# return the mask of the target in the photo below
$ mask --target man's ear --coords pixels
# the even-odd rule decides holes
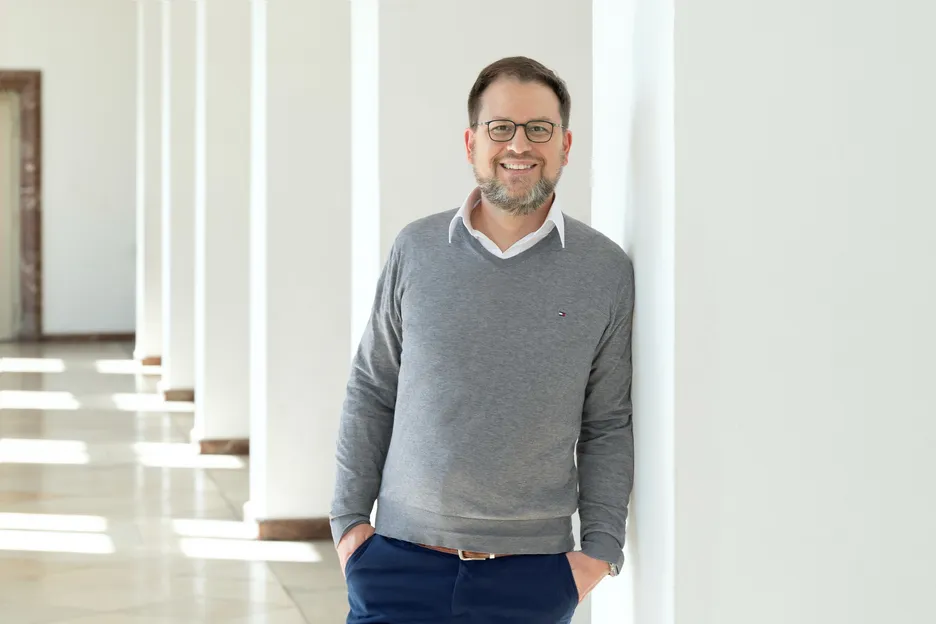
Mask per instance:
[[[465,130],[464,138],[466,151],[466,158],[469,163],[473,163],[474,139],[474,134],[473,129],[469,128]]]
[[[568,165],[569,159],[569,153],[571,149],[572,141],[572,132],[567,130],[564,134],[563,139],[563,144],[562,148],[563,152],[563,159],[562,164],[563,166]]]

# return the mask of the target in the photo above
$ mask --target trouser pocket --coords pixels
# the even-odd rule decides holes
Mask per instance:
[[[358,547],[351,555],[345,565],[345,577],[347,578],[350,574],[354,566],[361,558],[376,536],[376,532],[361,544]]]
[[[564,577],[563,579],[566,590],[569,594],[573,609],[579,604],[579,592],[578,587],[575,581],[574,576],[568,556],[565,553],[558,556],[562,558],[561,567],[564,573]]]

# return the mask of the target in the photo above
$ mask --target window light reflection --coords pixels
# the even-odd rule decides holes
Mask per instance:
[[[43,514],[19,513],[0,513],[0,529],[7,530],[58,531],[97,533],[106,532],[108,528],[108,522],[106,518],[98,516]]]
[[[0,409],[26,409],[49,410],[79,410],[80,404],[71,392],[43,391],[0,390]]]
[[[245,462],[237,456],[217,455],[201,455],[197,446],[189,443],[139,442],[132,445],[138,461],[142,465],[151,467],[174,468],[232,469],[241,469],[246,466]]]
[[[181,551],[190,558],[269,562],[282,562],[317,563],[322,561],[321,554],[312,543],[298,542],[249,541],[202,538],[184,538],[180,540]]]
[[[96,360],[95,365],[96,371],[102,374],[126,374],[130,375],[134,374],[153,375],[157,375],[161,373],[162,368],[158,365],[144,365],[140,362],[135,360]]]
[[[181,401],[165,401],[160,395],[154,394],[130,393],[114,393],[111,397],[113,403],[118,410],[136,412],[194,412],[194,403]]]
[[[174,519],[172,523],[174,532],[180,537],[199,538],[218,538],[252,540],[258,538],[258,528],[256,523],[245,521],[197,519]]]
[[[95,554],[112,554],[116,551],[113,541],[106,535],[91,533],[74,533],[43,531],[0,530],[0,551],[41,552]]]
[[[0,438],[0,463],[37,464],[66,464],[81,465],[88,464],[90,460],[86,444],[81,441],[4,438]]]
[[[65,364],[63,360],[58,358],[30,358],[0,357],[0,373],[60,373],[65,371]]]

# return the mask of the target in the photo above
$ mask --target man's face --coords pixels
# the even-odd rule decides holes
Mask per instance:
[[[465,138],[468,161],[472,164],[477,181],[482,193],[489,202],[510,214],[521,216],[532,213],[550,198],[568,160],[572,137],[571,133],[561,127],[559,99],[549,87],[536,82],[522,82],[508,78],[501,78],[489,86],[483,93],[477,127],[466,129]],[[517,126],[513,137],[505,141],[494,140],[510,135],[511,123],[498,123],[498,119],[517,123],[544,122],[539,124],[531,123],[526,128],[534,139],[541,138],[552,131],[552,137],[546,142],[531,141],[523,127]]]

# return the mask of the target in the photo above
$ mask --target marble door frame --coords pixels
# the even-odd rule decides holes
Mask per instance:
[[[20,289],[21,313],[18,339],[23,340],[39,340],[42,336],[42,276],[41,247],[41,181],[42,177],[41,138],[41,71],[7,71],[0,69],[0,91],[10,91],[19,94],[20,110],[20,191],[19,212],[20,234]]]

